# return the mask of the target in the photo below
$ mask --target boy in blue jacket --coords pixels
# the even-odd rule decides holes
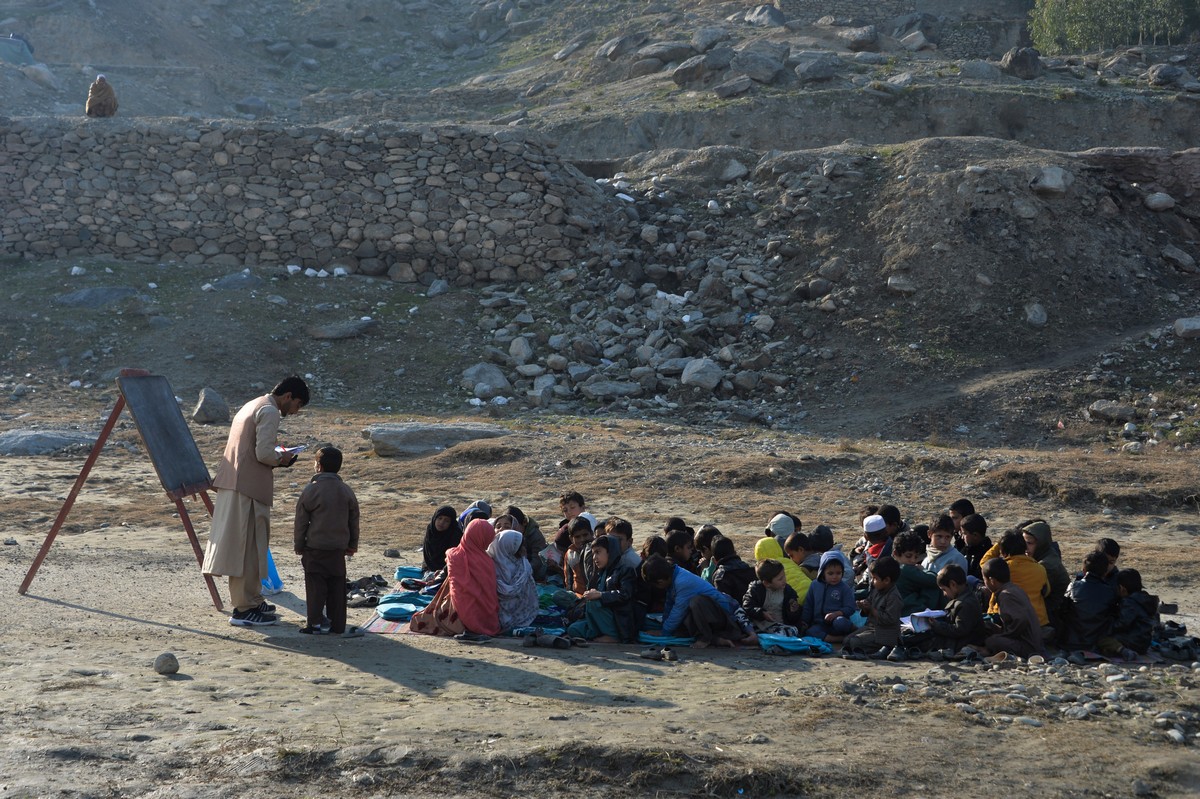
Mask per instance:
[[[642,564],[642,578],[654,588],[666,591],[663,613],[663,635],[670,636],[684,634],[696,638],[693,647],[723,646],[731,647],[739,643],[757,643],[757,638],[747,620],[743,623],[738,603],[699,576],[671,563],[661,556],[652,555]]]
[[[855,628],[851,619],[856,609],[853,586],[844,579],[846,573],[844,557],[840,552],[830,550],[823,553],[820,558],[817,579],[812,583],[802,608],[800,628],[804,635],[826,640],[830,636],[846,636]]]

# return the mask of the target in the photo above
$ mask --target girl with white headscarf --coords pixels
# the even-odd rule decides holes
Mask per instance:
[[[497,534],[487,551],[494,561],[499,602],[499,622],[502,631],[530,625],[539,613],[539,598],[530,563],[523,553],[524,535],[517,530],[506,530]]]

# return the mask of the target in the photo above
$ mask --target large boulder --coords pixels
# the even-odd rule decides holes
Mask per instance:
[[[636,53],[637,59],[656,59],[664,63],[681,62],[698,54],[690,42],[671,41],[649,44],[642,47]]]
[[[730,66],[734,72],[746,75],[756,82],[769,85],[783,69],[783,64],[781,60],[775,60],[756,52],[745,52],[736,54]]]
[[[1180,85],[1192,79],[1189,74],[1182,68],[1173,64],[1161,63],[1152,65],[1147,71],[1146,76],[1149,83],[1154,86],[1167,86]]]
[[[798,63],[794,69],[795,73],[802,83],[808,83],[826,81],[831,79],[837,75],[841,68],[841,61],[835,54],[824,51],[804,51],[792,56]]]
[[[0,434],[0,455],[46,455],[64,451],[92,447],[97,437],[73,431],[37,430],[10,430]]]
[[[1034,48],[1022,47],[1024,48],[1013,48],[1004,54],[1000,63],[1000,70],[1004,73],[1025,80],[1031,80],[1042,76],[1046,72],[1041,60],[1039,51]]]
[[[782,11],[774,5],[762,4],[743,13],[742,18],[745,22],[752,25],[762,27],[782,27],[786,25],[786,19]]]
[[[510,434],[510,430],[494,425],[472,424],[382,423],[369,426],[361,432],[363,437],[369,440],[375,453],[384,457],[403,455],[418,455],[441,451],[464,441],[494,438]]]
[[[971,60],[965,62],[960,66],[959,77],[963,79],[994,82],[1000,80],[1003,74],[995,64],[984,60]]]
[[[192,420],[200,424],[209,424],[230,422],[230,410],[227,403],[216,390],[205,386],[200,392],[198,402],[191,416]]]
[[[695,386],[709,392],[719,386],[724,377],[724,371],[717,363],[707,358],[696,358],[690,360],[684,368],[680,379],[682,384],[686,386]]]
[[[846,29],[838,32],[837,37],[853,52],[871,51],[879,51],[879,36],[877,28],[873,25]]]
[[[1087,413],[1091,419],[1113,422],[1130,422],[1136,418],[1136,410],[1133,406],[1110,400],[1097,400],[1087,407]]]
[[[133,287],[113,286],[109,287],[91,287],[55,296],[53,300],[55,304],[76,308],[93,309],[100,309],[127,299],[136,295],[137,291]]]
[[[481,362],[464,370],[461,384],[467,391],[472,391],[475,396],[484,399],[490,399],[496,396],[512,394],[513,388],[502,370],[494,364]]]

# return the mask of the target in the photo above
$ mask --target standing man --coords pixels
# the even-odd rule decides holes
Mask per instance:
[[[267,572],[267,556],[270,532],[270,512],[273,499],[273,468],[292,466],[297,455],[276,453],[278,430],[281,418],[298,413],[310,400],[309,388],[301,378],[294,376],[283,379],[269,394],[247,402],[234,417],[225,450],[212,484],[217,491],[210,535],[202,570],[204,574],[229,577],[230,601],[234,607],[229,624],[236,626],[274,625],[278,620],[274,607],[263,600],[261,579]]]

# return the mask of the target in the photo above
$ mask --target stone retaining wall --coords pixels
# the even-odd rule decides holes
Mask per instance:
[[[457,284],[538,279],[547,271],[578,259],[588,249],[590,234],[605,223],[612,201],[591,181],[560,160],[537,134],[511,129],[409,129],[373,127],[349,130],[169,121],[150,125],[114,120],[11,120],[0,117],[0,255],[41,258],[107,254],[120,258],[242,265],[289,264],[328,269],[340,265],[354,272],[427,283],[439,276]]]

